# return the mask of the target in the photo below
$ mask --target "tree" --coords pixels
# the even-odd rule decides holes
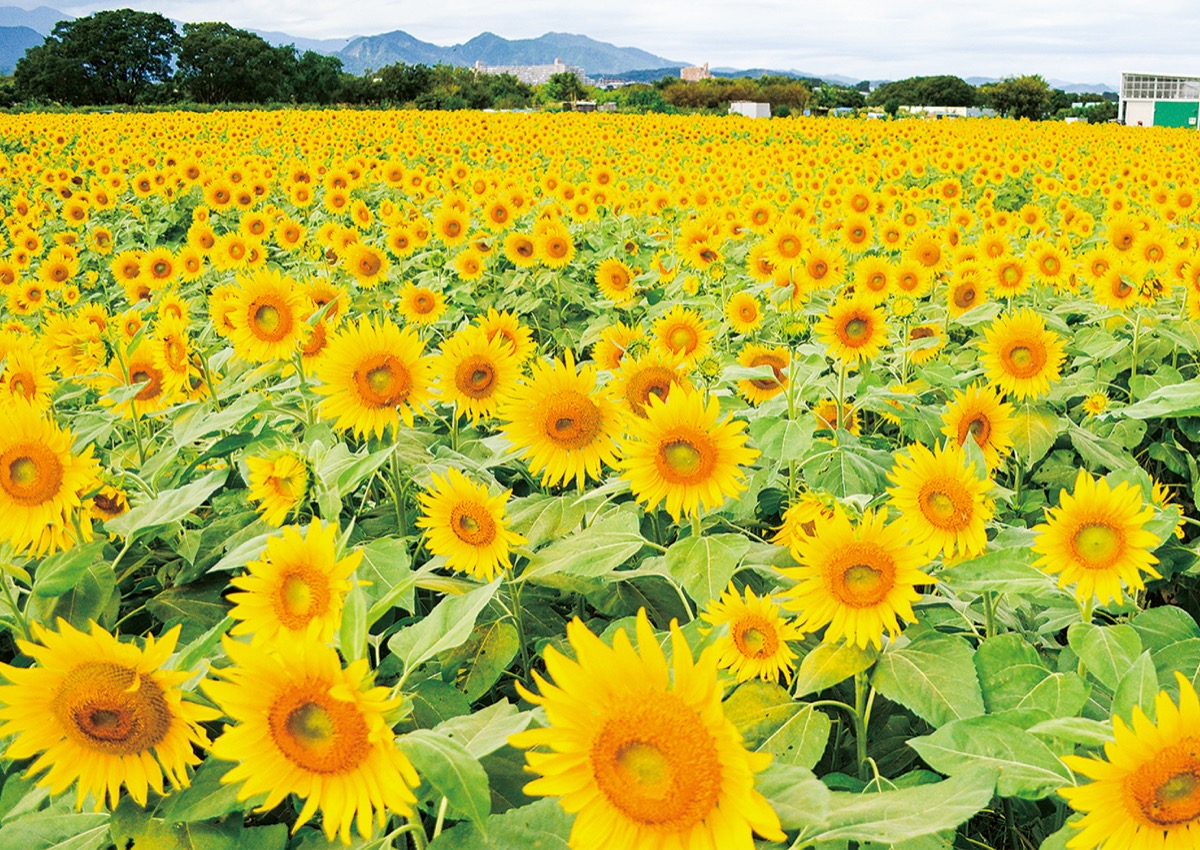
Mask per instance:
[[[162,100],[167,93],[166,85],[172,77],[172,61],[179,39],[174,24],[161,14],[121,9],[97,12],[86,17],[57,23],[42,45],[28,50],[15,66],[14,81],[18,95],[24,99],[40,99],[58,101],[74,105],[107,104],[129,104]]]
[[[1025,118],[1031,120],[1041,120],[1046,117],[1051,103],[1051,94],[1049,84],[1039,75],[1025,75],[1020,77],[1012,77],[1006,78],[997,83],[984,87],[982,92],[987,102],[1002,115],[1017,118]]]
[[[975,106],[979,97],[975,88],[957,76],[949,75],[938,76],[914,77],[881,85],[869,94],[868,103],[875,106],[884,105],[890,100],[895,99],[900,105],[915,106]]]
[[[338,100],[341,93],[342,60],[337,57],[320,54],[308,49],[297,60],[292,74],[291,85],[291,98],[299,103],[331,104]]]
[[[265,102],[290,96],[292,72],[296,70],[297,61],[294,47],[274,48],[259,36],[222,22],[184,23],[184,34],[179,44],[177,68],[178,84],[192,100],[204,103],[245,102]]]
[[[551,101],[576,101],[586,97],[586,89],[576,74],[569,72],[560,72],[551,76],[545,85],[545,95]]]

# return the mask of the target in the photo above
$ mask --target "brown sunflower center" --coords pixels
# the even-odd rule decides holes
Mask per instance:
[[[600,432],[602,422],[599,407],[585,395],[573,390],[568,390],[560,393],[546,405],[543,421],[545,435],[561,449],[580,449],[590,444]]]
[[[767,366],[771,368],[773,375],[772,379],[751,379],[750,384],[760,390],[769,390],[786,388],[787,384],[786,378],[782,370],[787,364],[780,358],[770,355],[765,355],[756,358],[750,363],[750,367]]]
[[[168,367],[174,372],[186,372],[189,365],[187,347],[178,334],[172,334],[163,341],[163,350]]]
[[[130,385],[146,384],[135,396],[135,401],[151,401],[159,397],[162,391],[162,380],[163,376],[161,370],[149,363],[142,363],[130,366]]]
[[[1002,360],[1008,372],[1018,378],[1028,378],[1039,374],[1047,362],[1047,353],[1044,346],[1040,340],[1029,340],[1016,343],[1007,349]]]
[[[23,442],[11,446],[0,455],[0,486],[16,504],[28,507],[38,506],[56,497],[63,483],[63,466],[61,460],[49,447],[37,442]]]
[[[458,364],[455,370],[455,385],[460,392],[473,399],[486,399],[491,397],[496,389],[496,370],[495,365],[490,358],[480,355],[476,355],[465,359]]]
[[[871,608],[884,600],[894,585],[895,564],[891,556],[877,544],[867,541],[855,541],[846,546],[830,563],[828,574],[831,580],[831,592],[843,603],[852,608]]]
[[[353,377],[361,399],[365,405],[373,408],[396,407],[406,400],[412,389],[412,379],[408,368],[395,356],[389,353],[378,353],[364,360],[354,372]]]
[[[430,292],[419,292],[412,298],[412,311],[423,316],[430,313],[435,309],[435,300]]]
[[[859,317],[855,317],[844,323],[844,335],[848,344],[863,343],[870,336],[870,327],[869,323],[866,319]]]
[[[954,288],[953,297],[955,306],[961,309],[966,309],[973,305],[976,301],[978,297],[978,292],[974,283],[964,283]]]
[[[669,330],[665,338],[667,346],[674,352],[687,354],[692,352],[698,346],[699,340],[696,330],[686,325],[677,325]]]
[[[785,258],[794,258],[799,254],[801,246],[799,239],[791,235],[787,235],[778,240],[777,246],[777,250],[780,255]]]
[[[946,480],[926,483],[921,489],[918,499],[918,504],[924,518],[934,527],[949,531],[958,531],[966,527],[973,515],[973,501],[970,495],[959,482],[952,480]]]
[[[459,502],[451,509],[450,526],[455,535],[466,544],[473,546],[485,546],[491,544],[496,538],[497,531],[495,521],[485,506],[474,502]]]
[[[323,616],[329,609],[331,596],[328,579],[322,571],[308,564],[295,564],[281,578],[274,601],[274,611],[281,625],[292,631],[302,631],[315,618]]]
[[[369,730],[355,702],[337,700],[328,694],[329,683],[309,681],[299,687],[290,686],[276,695],[268,712],[268,726],[273,740],[287,759],[302,769],[325,775],[351,772],[368,757],[370,751]]]
[[[1123,551],[1124,537],[1120,529],[1101,523],[1090,523],[1082,526],[1075,533],[1072,540],[1072,550],[1085,567],[1096,569],[1107,569]]]
[[[735,622],[731,629],[731,637],[736,647],[743,656],[755,659],[771,658],[779,648],[778,634],[772,624],[759,614],[747,614]]]
[[[152,678],[140,676],[135,670],[115,663],[94,661],[81,664],[67,673],[51,703],[51,711],[67,737],[88,750],[105,754],[123,756],[146,752],[163,741],[171,727],[172,713],[161,688]]]
[[[642,418],[646,418],[645,408],[652,394],[663,400],[667,398],[670,388],[678,382],[678,374],[664,366],[653,365],[642,369],[629,378],[625,390],[625,398],[635,414]]]
[[[28,400],[32,400],[36,394],[37,390],[37,382],[35,376],[28,370],[14,372],[9,379],[9,390],[11,394],[22,397]]]
[[[292,312],[283,300],[275,296],[266,295],[256,298],[251,304],[248,313],[248,328],[256,338],[269,342],[277,342],[287,337],[292,330],[293,322]]]
[[[610,804],[635,823],[674,833],[684,832],[714,814],[720,793],[722,769],[716,744],[703,719],[694,709],[671,692],[648,699],[632,696],[609,709],[607,719],[593,740],[589,756],[597,786]]]
[[[717,461],[716,449],[711,438],[703,432],[691,429],[687,429],[671,435],[660,443],[656,466],[661,476],[669,483],[683,485],[696,484],[708,481]]]
[[[1152,827],[1165,828],[1196,823],[1200,817],[1200,738],[1189,737],[1161,751],[1151,760],[1143,764],[1125,780],[1129,797],[1136,807],[1135,815],[1140,813]]]

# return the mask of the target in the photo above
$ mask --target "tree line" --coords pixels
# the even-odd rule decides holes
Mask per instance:
[[[357,76],[344,71],[340,58],[284,46],[274,47],[258,35],[221,22],[175,24],[161,14],[120,8],[58,23],[43,44],[29,49],[16,66],[11,84],[0,92],[0,103],[59,103],[67,106],[242,103],[251,104],[283,103],[409,106],[426,109],[524,108],[561,101],[586,99],[614,102],[624,110],[644,112],[724,111],[733,100],[769,102],[775,115],[880,107],[895,115],[901,106],[990,106],[1003,115],[1035,120],[1081,113],[1094,121],[1115,117],[1116,105],[1100,95],[1070,94],[1052,88],[1039,76],[1029,74],[978,88],[955,76],[914,77],[871,88],[866,81],[848,88],[820,80],[775,76],[707,79],[692,83],[668,76],[652,84],[637,84],[606,92],[583,85],[572,73],[556,74],[546,84],[532,88],[511,75],[480,74],[467,67],[395,64]]]

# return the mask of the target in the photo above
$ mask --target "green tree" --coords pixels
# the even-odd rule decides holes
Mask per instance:
[[[342,91],[342,61],[339,57],[323,55],[307,49],[296,61],[290,81],[291,98],[298,103],[330,104],[338,101]]]
[[[976,106],[978,99],[977,89],[957,76],[949,75],[934,76],[914,77],[880,85],[869,96],[868,103],[874,106],[885,105],[889,100],[896,99],[900,105],[915,106]]]
[[[282,99],[291,95],[291,73],[297,65],[294,47],[274,48],[259,36],[222,22],[185,23],[178,50],[177,77],[179,86],[194,101],[205,103],[242,102],[261,102]]]
[[[1033,120],[1042,120],[1047,116],[1051,103],[1051,91],[1047,82],[1039,75],[1026,75],[1022,76],[1006,78],[997,83],[984,87],[982,93],[987,103],[1003,116]]]
[[[168,83],[172,78],[172,62],[179,40],[174,24],[161,14],[121,9],[97,12],[85,17],[57,23],[42,45],[31,49],[18,61],[14,73],[14,83],[18,96],[24,99],[49,100],[76,105],[107,104],[131,104],[165,99],[171,94]]]
[[[577,101],[586,97],[587,91],[581,80],[573,72],[561,72],[551,76],[544,86],[544,92],[547,99],[551,101]]]

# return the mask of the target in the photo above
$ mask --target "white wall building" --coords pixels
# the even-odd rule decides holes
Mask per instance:
[[[1123,73],[1118,106],[1118,122],[1128,125],[1200,128],[1200,76],[1173,76],[1137,73]]]
[[[771,108],[769,103],[765,103],[746,101],[735,101],[730,103],[729,114],[736,114],[751,118],[767,118],[771,117]]]
[[[475,62],[474,68],[477,73],[490,74],[511,74],[523,83],[530,85],[542,85],[548,82],[551,77],[560,73],[572,73],[585,85],[590,83],[582,67],[565,64],[561,58],[555,58],[554,64],[544,65],[489,66],[480,61]]]

